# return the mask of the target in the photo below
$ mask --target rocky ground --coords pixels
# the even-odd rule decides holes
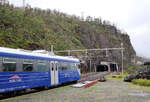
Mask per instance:
[[[112,79],[105,82],[100,82],[88,88],[72,88],[71,85],[66,86],[62,86],[60,87],[42,91],[25,95],[13,97],[11,98],[1,100],[1,102],[150,102],[150,88],[148,87],[143,87],[120,81],[121,80],[112,80]]]

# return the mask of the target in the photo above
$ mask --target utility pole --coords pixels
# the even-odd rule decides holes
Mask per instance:
[[[84,20],[84,12],[81,12],[81,19]]]
[[[25,10],[25,0],[21,1],[23,2],[23,10]]]
[[[90,60],[90,74],[92,72],[91,67],[91,57]]]
[[[71,52],[72,51],[68,50],[68,56],[71,56]]]
[[[88,51],[86,48],[85,53],[86,58],[87,57]]]
[[[123,43],[121,43],[121,48],[122,48],[121,52],[122,56],[122,76],[124,71],[123,70],[123,56],[124,58],[123,53]]]
[[[53,52],[53,45],[51,45],[51,52]]]
[[[108,57],[108,49],[106,47],[106,57]]]

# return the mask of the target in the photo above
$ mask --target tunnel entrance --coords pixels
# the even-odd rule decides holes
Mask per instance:
[[[106,71],[113,72],[118,72],[118,68],[119,70],[118,65],[118,64],[114,62],[108,62],[102,61],[100,65],[99,63],[96,67],[96,72],[102,72]]]
[[[96,72],[101,72],[108,71],[108,66],[106,65],[97,65],[96,68]]]
[[[117,64],[110,64],[110,71],[113,72],[117,72]]]

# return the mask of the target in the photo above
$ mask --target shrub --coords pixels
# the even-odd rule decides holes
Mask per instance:
[[[129,73],[133,73],[137,71],[136,70],[133,66],[129,66],[127,69]]]
[[[150,80],[144,79],[135,79],[131,81],[133,82],[132,83],[145,86],[150,86]]]

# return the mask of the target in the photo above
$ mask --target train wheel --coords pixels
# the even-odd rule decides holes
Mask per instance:
[[[47,90],[48,88],[48,86],[44,86],[44,89]]]
[[[13,97],[16,96],[17,92],[15,91],[11,91],[13,92],[9,92],[9,97]]]

